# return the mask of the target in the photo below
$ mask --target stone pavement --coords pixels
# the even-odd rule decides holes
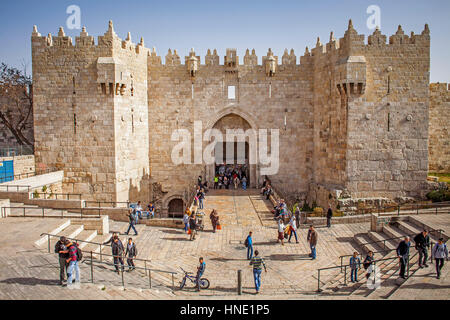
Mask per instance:
[[[84,288],[90,288],[99,294],[86,293],[85,299],[145,299],[322,299],[348,299],[348,296],[322,296],[315,293],[317,286],[317,269],[337,265],[341,256],[360,250],[353,240],[354,235],[369,231],[369,223],[347,224],[334,225],[330,228],[318,228],[319,239],[317,248],[318,258],[313,261],[308,257],[309,249],[306,239],[306,229],[299,230],[299,243],[287,243],[283,246],[276,242],[277,234],[274,220],[270,220],[272,205],[261,197],[257,191],[231,191],[221,190],[208,193],[205,204],[205,231],[199,233],[196,241],[189,241],[189,237],[183,230],[137,225],[139,236],[130,235],[136,242],[139,253],[138,258],[150,259],[149,268],[180,272],[180,267],[188,271],[195,272],[199,256],[204,257],[207,265],[205,276],[211,283],[210,289],[196,294],[190,287],[182,291],[176,290],[172,293],[168,288],[171,284],[170,276],[159,274],[152,275],[162,284],[156,289],[148,289],[146,279],[135,279],[137,286],[124,291],[120,289],[120,279],[108,267],[94,271],[101,274],[96,279],[105,281],[106,290],[97,289],[103,282],[92,285],[84,283]],[[17,295],[11,294],[0,298],[11,299],[22,297],[29,299],[59,299],[54,293],[64,289],[52,285],[51,290],[46,287],[46,283],[57,276],[57,271],[35,268],[29,271],[24,268],[5,268],[4,264],[13,261],[20,265],[20,260],[28,258],[21,251],[34,249],[33,244],[42,232],[47,232],[56,226],[58,219],[42,219],[7,218],[0,223],[0,233],[1,257],[0,290],[6,292],[13,281],[7,279],[25,278],[13,284]],[[252,272],[246,257],[246,249],[242,244],[250,229],[254,234],[254,247],[259,250],[266,261],[269,273],[263,273],[262,295],[255,297]],[[217,209],[224,229],[213,234],[208,215],[213,208]],[[110,221],[110,230],[120,231],[122,241],[126,241],[127,223]],[[42,279],[42,293],[36,289],[32,291],[28,290],[27,278]],[[236,296],[237,278],[237,270],[243,270],[243,296]],[[45,254],[46,244],[37,259],[46,259],[54,264],[58,263],[56,256]],[[322,281],[335,277],[338,270],[321,273]],[[181,277],[180,273],[175,276],[175,287],[179,284]],[[103,253],[110,253],[110,248],[105,246]],[[16,254],[5,256],[5,252],[13,253],[16,249]],[[358,295],[350,299],[361,299]],[[16,234],[20,235],[18,239],[14,238]]]

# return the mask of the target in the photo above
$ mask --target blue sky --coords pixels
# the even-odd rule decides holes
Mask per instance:
[[[65,12],[69,5],[78,5],[81,9],[81,25],[87,27],[87,31],[96,38],[107,30],[108,20],[113,20],[116,32],[122,39],[130,32],[135,43],[143,36],[147,47],[156,47],[158,54],[164,57],[169,48],[177,49],[182,59],[193,46],[198,55],[202,56],[202,62],[208,48],[217,49],[222,61],[226,48],[237,48],[241,63],[246,49],[255,49],[259,59],[266,53],[269,47],[281,57],[285,48],[294,49],[297,57],[303,54],[305,46],[314,47],[318,35],[324,43],[328,42],[330,31],[334,31],[336,38],[341,38],[347,28],[348,18],[352,18],[355,29],[366,36],[374,31],[367,28],[366,22],[369,16],[366,12],[368,5],[378,5],[381,10],[381,31],[388,36],[394,33],[400,23],[406,34],[422,32],[425,23],[429,24],[431,32],[431,82],[450,82],[450,61],[448,57],[450,50],[450,0],[431,0],[427,1],[405,0],[388,1],[382,0],[318,0],[314,1],[290,0],[237,0],[220,1],[212,0],[181,1],[173,0],[131,0],[127,1],[105,0],[86,1],[66,0],[3,1],[0,13],[0,38],[2,45],[0,51],[0,60],[16,67],[21,67],[23,60],[31,70],[30,38],[33,25],[37,25],[40,33],[44,35],[49,33],[56,34],[59,26],[65,27],[66,33],[74,38],[81,30],[69,30],[66,26],[66,21],[69,15]]]

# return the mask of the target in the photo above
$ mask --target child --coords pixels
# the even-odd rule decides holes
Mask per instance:
[[[358,270],[362,269],[361,268],[360,264],[361,262],[357,252],[354,252],[353,256],[350,259],[351,278],[351,282],[353,282],[354,283],[358,281],[357,278]]]

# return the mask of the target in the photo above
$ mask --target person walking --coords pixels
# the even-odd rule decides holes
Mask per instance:
[[[195,214],[193,213],[190,217],[189,221],[190,231],[191,231],[190,238],[191,241],[195,240],[197,223],[196,224]]]
[[[242,181],[241,179],[242,185],[243,190],[246,190],[247,188],[247,180],[246,176],[243,176]]]
[[[351,271],[351,282],[355,283],[358,282],[357,278],[358,274],[358,270],[362,269],[361,268],[360,263],[361,265],[361,262],[357,252],[354,252],[352,257],[350,259],[350,263],[349,263]]]
[[[219,218],[217,214],[217,211],[214,209],[213,209],[210,215],[211,225],[212,223],[213,233],[217,232],[216,231],[217,225]]]
[[[427,262],[426,264],[428,257],[428,250],[430,246],[430,240],[427,229],[422,231],[422,232],[415,236],[414,240],[415,244],[415,247],[419,254],[419,268],[421,268],[428,267]]]
[[[282,218],[279,218],[278,221],[278,235],[277,242],[278,244],[281,240],[281,243],[284,247],[284,236],[285,226]]]
[[[253,256],[253,246],[252,231],[250,231],[249,234],[246,239],[244,243],[247,248],[247,260],[251,260]]]
[[[135,210],[131,209],[130,209],[128,217],[129,217],[129,225],[128,229],[125,233],[127,236],[132,228],[135,233],[136,237],[138,234],[138,233],[135,227],[136,221],[136,214]]]
[[[116,232],[113,232],[111,238],[107,241],[103,243],[103,245],[107,245],[110,244],[112,246],[114,239],[114,238],[119,236],[120,235]]]
[[[124,270],[124,263],[123,259],[124,247],[120,239],[116,236],[113,241],[112,246],[112,252],[114,264],[117,273],[120,274],[119,267],[119,263],[120,263],[122,273]]]
[[[432,251],[432,257],[434,257],[436,265],[436,278],[440,280],[441,271],[444,265],[444,257],[448,262],[448,250],[443,238],[440,238],[433,248]]]
[[[66,261],[68,264],[68,268],[67,270],[68,274],[67,287],[68,289],[79,288],[80,284],[80,272],[78,262],[78,246],[76,243],[72,243],[70,240],[66,240],[65,243],[66,248],[68,249],[67,252],[69,256]],[[75,285],[73,285],[73,275],[75,271]]]
[[[331,206],[330,204],[327,212],[327,227],[330,228],[331,226],[331,221],[333,214],[331,207]]]
[[[203,189],[202,188],[198,194],[199,204],[199,209],[204,209],[204,204],[205,194]]]
[[[133,238],[129,238],[128,241],[126,250],[125,255],[127,258],[127,263],[129,267],[128,271],[136,270],[135,269],[134,259],[137,255],[137,249],[135,244],[132,239]]]
[[[310,225],[310,226],[307,237],[307,241],[309,242],[311,251],[310,258],[311,256],[312,260],[315,260],[317,255],[316,249],[318,237],[318,235],[313,225]]]
[[[189,219],[188,210],[186,210],[183,217],[184,229],[185,233],[187,233],[189,228]]]
[[[219,181],[219,177],[216,175],[215,174],[214,181],[214,189],[218,189]]]
[[[289,223],[290,229],[290,233],[288,242],[290,243],[291,241],[292,235],[294,235],[296,240],[297,245],[299,243],[297,233],[297,226],[296,219],[295,215],[292,215]]]
[[[255,256],[251,259],[250,264],[253,268],[254,281],[255,283],[256,294],[259,294],[262,283],[261,279],[262,267],[263,266],[266,273],[267,273],[267,270],[265,262],[263,258],[259,257],[259,252],[257,249],[255,252]]]
[[[396,250],[397,256],[399,257],[400,267],[400,272],[399,274],[400,278],[406,279],[405,275],[406,267],[407,264],[409,259],[410,239],[407,235],[399,244]]]
[[[199,263],[200,263],[197,269],[196,281],[196,285],[197,287],[196,291],[200,291],[200,280],[206,269],[206,264],[204,261],[203,257],[200,257],[199,259]]]
[[[367,269],[366,278],[368,279],[370,276],[373,270],[373,260],[374,262],[373,252],[371,251],[369,251],[363,263],[363,266],[366,271]]]
[[[66,246],[65,245],[67,239],[63,236],[61,236],[59,241],[55,244],[55,253],[58,253],[59,258],[60,278],[59,284],[63,286],[66,279],[65,279],[68,269],[68,265],[67,260],[69,257],[68,250]]]

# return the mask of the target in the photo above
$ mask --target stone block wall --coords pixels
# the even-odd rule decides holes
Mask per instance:
[[[449,119],[450,111],[450,85],[446,83],[432,83],[430,86],[430,110],[429,119],[430,123],[429,140],[429,172],[450,173],[450,123]]]
[[[35,28],[32,37],[32,47],[34,90],[35,152],[37,167],[43,169],[47,168],[64,170],[65,174],[63,186],[65,193],[81,193],[86,200],[110,201],[125,201],[131,197],[132,186],[141,184],[142,176],[148,173],[148,149],[147,106],[147,52],[142,43],[134,47],[130,40],[122,41],[115,33],[111,22],[105,36],[100,36],[96,45],[84,28],[74,45],[71,38],[66,36],[62,27],[56,37],[51,36],[42,37]]]
[[[186,203],[200,174],[211,184],[215,168],[202,162],[193,145],[209,129],[279,129],[279,171],[269,178],[284,193],[311,199],[321,205],[336,204],[340,195],[356,198],[421,196],[428,169],[428,130],[430,39],[428,26],[418,35],[406,36],[401,28],[389,40],[377,30],[365,41],[365,37],[357,32],[350,21],[345,36],[337,41],[331,33],[329,44],[322,44],[319,38],[312,51],[307,48],[298,65],[294,50],[279,59],[270,49],[259,66],[256,53],[247,51],[241,65],[235,49],[228,49],[222,65],[216,51],[209,50],[204,60],[193,51],[183,59],[170,49],[164,60],[153,50],[145,49],[143,38],[138,45],[133,44],[130,35],[123,41],[116,35],[111,21],[106,35],[99,37],[97,46],[84,29],[74,44],[61,28],[57,37],[42,37],[35,28],[32,36],[35,109],[36,167],[60,168],[65,170],[64,188],[66,192],[82,193],[85,200],[116,201],[156,201],[157,207],[167,210],[169,200],[180,198]],[[185,129],[184,138],[191,141],[190,164],[173,164],[172,151],[179,141],[172,141],[172,135],[176,129]],[[250,186],[258,188],[262,180],[262,165],[250,166]],[[200,132],[194,133],[194,123],[202,123]],[[230,87],[234,87],[235,97],[227,96]],[[210,142],[202,141],[203,148]]]

